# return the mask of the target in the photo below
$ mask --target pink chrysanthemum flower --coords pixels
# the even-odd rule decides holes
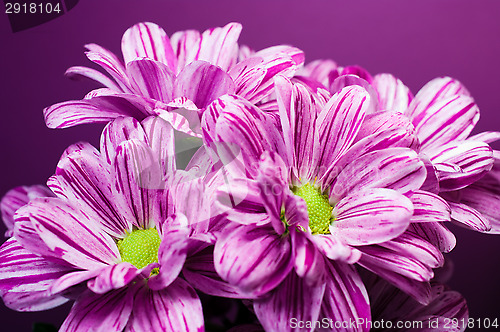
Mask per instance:
[[[65,73],[71,77],[78,76],[87,77],[105,86],[105,88],[90,91],[83,100],[70,101],[59,103],[44,110],[46,125],[51,128],[65,128],[80,124],[94,122],[106,122],[119,116],[130,116],[141,120],[150,115],[159,115],[172,124],[174,128],[194,136],[199,136],[199,120],[204,109],[215,99],[225,94],[237,94],[256,104],[272,92],[273,77],[278,74],[293,76],[297,68],[304,60],[303,52],[293,47],[283,46],[271,47],[250,55],[244,47],[240,53],[237,41],[242,28],[239,23],[231,23],[221,28],[213,28],[200,33],[194,30],[176,32],[169,38],[162,28],[152,23],[139,23],[128,29],[124,34],[122,40],[122,50],[124,62],[111,52],[95,44],[86,45],[88,58],[103,68],[114,80],[94,69],[83,67],[72,67]]]
[[[20,311],[45,310],[77,297],[75,304],[60,331],[106,330],[111,331],[203,331],[203,317],[201,304],[192,286],[180,276],[186,259],[208,246],[212,240],[206,233],[210,225],[210,198],[206,196],[204,180],[198,176],[190,177],[189,171],[177,171],[175,167],[173,129],[169,124],[158,118],[148,118],[140,124],[132,118],[117,118],[105,128],[101,141],[101,153],[85,142],[68,147],[59,163],[56,173],[49,181],[49,186],[58,197],[35,198],[16,212],[14,235],[0,247],[0,294],[7,306]]]
[[[419,237],[405,232],[413,219],[450,218],[436,195],[418,191],[426,177],[425,165],[411,148],[416,140],[411,132],[403,129],[374,133],[358,140],[358,135],[364,128],[364,120],[369,103],[368,93],[360,87],[348,87],[336,94],[324,105],[301,84],[293,84],[285,78],[278,78],[275,83],[279,113],[278,126],[275,114],[263,112],[238,96],[226,96],[213,103],[204,114],[203,125],[206,142],[219,141],[240,146],[242,167],[233,173],[234,181],[223,192],[222,203],[230,205],[229,197],[243,197],[243,201],[227,216],[234,224],[222,232],[216,243],[214,254],[215,266],[222,278],[248,292],[262,297],[254,301],[255,312],[266,329],[275,331],[290,330],[288,321],[292,316],[303,321],[326,317],[338,320],[370,317],[368,299],[362,282],[352,264],[359,261],[368,268],[374,269],[406,289],[416,297],[425,297],[417,286],[412,286],[411,280],[424,283],[432,277],[432,268],[442,264],[441,253],[422,238],[415,247],[410,244]],[[398,239],[393,246],[381,246],[392,239]],[[397,252],[400,247],[407,247],[407,251]]]

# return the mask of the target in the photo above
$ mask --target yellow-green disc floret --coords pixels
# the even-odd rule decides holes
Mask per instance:
[[[158,252],[161,241],[159,234],[155,228],[149,229],[141,229],[133,231],[123,239],[116,242],[123,262],[128,262],[130,263],[139,269],[145,267],[151,263],[158,262]]]
[[[329,227],[332,221],[333,221],[332,212],[333,207],[329,203],[328,196],[323,194],[316,188],[312,184],[307,183],[299,187],[293,189],[294,194],[303,198],[306,204],[309,218],[309,226],[313,234],[330,234]]]

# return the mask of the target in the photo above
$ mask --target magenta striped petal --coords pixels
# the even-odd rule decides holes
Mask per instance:
[[[422,149],[428,150],[450,142],[454,140],[464,140],[470,133],[479,119],[479,109],[470,96],[458,95],[443,99],[438,101],[428,108],[424,112],[414,116],[412,121],[422,145]]]
[[[96,278],[88,281],[87,285],[89,289],[98,294],[103,294],[114,289],[118,289],[123,287],[131,282],[140,274],[140,270],[131,264],[126,262],[123,262],[118,264],[110,266],[106,268],[98,274]]]
[[[419,190],[411,194],[410,198],[413,204],[414,208],[414,213],[411,219],[411,222],[444,222],[450,220],[451,211],[449,205],[444,199],[440,197],[435,194],[424,191]]]
[[[214,296],[230,298],[237,298],[248,299],[252,297],[252,294],[245,293],[243,292],[235,286],[223,281],[217,273],[214,264],[213,247],[206,249],[187,258],[182,271],[184,278],[194,287],[206,294]]]
[[[98,269],[113,264],[118,261],[120,256],[116,244],[113,239],[100,228],[96,221],[92,220],[85,214],[77,210],[72,206],[59,199],[53,198],[39,198],[31,201],[27,208],[31,222],[37,233],[51,251],[53,256],[62,259],[75,266],[84,269]]]
[[[491,225],[489,221],[479,212],[473,208],[467,205],[462,203],[448,202],[450,206],[451,210],[451,217],[453,222],[461,226],[480,232],[487,232],[491,230]]]
[[[0,293],[6,306],[17,311],[30,311],[47,310],[67,302],[66,298],[50,293],[49,288],[53,282],[66,273],[72,270],[72,268],[57,264],[34,254],[26,250],[19,244],[15,238],[9,238],[0,248]]]
[[[498,182],[494,182],[491,186],[485,185],[487,179],[483,178],[480,181],[460,191],[460,203],[465,204],[480,213],[483,218],[489,221],[491,228],[490,233],[496,234],[500,233],[500,211],[499,206],[500,196],[498,190]]]
[[[318,320],[322,301],[325,290],[325,285],[311,286],[307,285],[305,279],[298,277],[293,271],[270,295],[265,298],[254,301],[254,310],[260,322],[266,331],[274,331],[278,332],[293,331],[313,331],[313,327],[304,328],[294,327],[290,322],[292,318],[302,322]]]
[[[366,113],[369,101],[368,93],[362,88],[358,86],[351,86],[343,89],[334,95],[326,105],[319,115],[316,125],[316,129],[319,135],[320,145],[320,160],[318,164],[319,170],[318,178],[321,178],[324,173],[321,168],[326,168],[337,161],[342,154],[350,147],[357,135]]]
[[[215,246],[214,255],[215,267],[218,273],[223,279],[247,292],[257,295],[263,294],[274,288],[283,280],[293,267],[290,239],[274,232],[274,229],[268,226],[240,226],[222,233]]]
[[[342,322],[359,321],[371,321],[369,301],[367,292],[363,283],[355,268],[351,265],[338,262],[329,262],[327,269],[328,273],[323,302],[321,308],[320,318],[332,319],[334,323],[339,321],[342,327]],[[349,329],[334,329],[337,331],[369,331],[362,325],[349,326]]]
[[[142,122],[142,126],[146,134],[149,145],[162,167],[161,168],[165,175],[174,173],[176,169],[174,135],[174,129],[170,123],[159,117],[149,117]]]
[[[139,108],[133,103],[128,100],[125,95],[109,95],[107,96],[101,96],[90,99],[67,101],[53,105],[44,109],[45,124],[50,128],[66,128],[81,124],[101,122],[107,122],[121,116],[129,116],[141,119],[145,117],[148,108],[147,105],[143,105]],[[136,98],[138,104],[142,100]]]
[[[188,242],[189,229],[184,225],[169,226],[169,224],[179,223],[179,218],[184,218],[183,222],[186,223],[184,216],[178,216],[174,215],[167,220],[162,228],[162,241],[159,248],[158,259],[160,266],[159,273],[153,277],[149,278],[148,287],[153,290],[160,290],[169,286],[178,277],[186,259]]]
[[[450,164],[458,167],[458,171],[452,170],[447,170],[437,166],[437,173],[439,180],[440,191],[449,191],[461,189],[477,181],[487,172],[491,170],[494,161],[493,156],[493,152],[487,143],[476,141],[471,141],[467,140],[462,142],[452,142],[442,146],[429,152],[432,162],[436,164],[446,165]]]
[[[105,127],[101,136],[100,145],[100,151],[102,156],[106,158],[107,163],[111,165],[115,158],[116,154],[116,150],[119,145],[126,140],[135,139],[142,141],[146,143],[148,142],[146,135],[140,123],[136,119],[129,117],[119,117],[112,121]]]
[[[362,266],[370,266],[377,265],[383,267],[383,269],[391,271],[411,279],[421,282],[428,282],[434,275],[431,267],[425,265],[419,260],[411,257],[404,253],[384,248],[380,246],[368,246],[358,248],[363,252],[363,254],[359,262]]]
[[[135,92],[144,96],[166,103],[170,102],[173,98],[175,75],[169,67],[162,63],[145,58],[139,58],[127,63],[127,72],[130,79],[130,83]]]
[[[255,53],[254,56],[259,57],[266,59],[274,58],[278,54],[285,54],[291,58],[297,66],[302,66],[305,60],[305,55],[303,51],[297,48],[291,46],[285,45],[278,45],[266,48]]]
[[[134,60],[139,57],[145,57],[162,63],[168,66],[174,73],[176,69],[176,59],[168,37],[163,29],[154,23],[145,22],[143,23],[139,23],[129,28],[123,35],[121,45],[124,58],[126,64]]]
[[[331,83],[330,88],[330,92],[333,94],[338,93],[342,89],[349,86],[357,86],[361,87],[367,91],[369,95],[369,102],[366,110],[366,114],[374,113],[380,110],[378,103],[378,96],[377,92],[373,86],[369,82],[363,78],[356,75],[349,74],[351,75],[342,75],[338,77]]]
[[[277,97],[282,130],[287,152],[287,158],[289,158],[289,163],[295,166],[295,176],[305,181],[313,180],[317,174],[316,168],[320,158],[319,133],[317,129],[316,119],[320,109],[315,103],[311,94],[301,84],[293,84],[287,79],[279,75],[275,80],[275,90]]]
[[[429,222],[425,223],[411,223],[407,231],[412,234],[416,234],[432,244],[438,248],[442,252],[446,253],[451,251],[455,247],[456,243],[456,239],[453,233],[448,230],[442,223],[434,222]]]
[[[2,198],[0,202],[0,209],[2,218],[4,223],[7,228],[6,235],[9,237],[13,235],[14,221],[14,215],[17,210],[28,203],[32,199],[39,197],[50,197],[55,195],[46,187],[41,185],[34,185],[32,186],[22,186],[16,187],[8,191]]]
[[[325,260],[321,251],[317,249],[315,243],[309,238],[305,232],[293,231],[291,233],[292,244],[294,252],[294,263],[295,271],[300,278],[304,279],[305,283],[310,286],[318,286],[324,284],[325,280]]]
[[[362,124],[357,136],[356,141],[360,141],[359,140],[376,133],[388,130],[399,129],[397,128],[405,129],[409,133],[414,133],[414,128],[409,118],[402,114],[397,112],[392,112],[382,111],[377,113],[368,114]]]
[[[393,112],[404,113],[407,109],[413,97],[409,89],[402,81],[390,74],[379,74],[374,77],[372,84],[378,92],[379,100],[379,109]]]
[[[184,133],[192,137],[197,137],[202,138],[198,128],[195,128],[196,132],[192,130],[188,120],[182,115],[174,111],[167,111],[160,109],[154,110],[158,115],[162,119],[167,122],[176,130]]]
[[[132,291],[127,287],[118,290],[114,290],[105,294],[95,294],[89,290],[83,293],[77,300],[73,306],[68,316],[63,323],[59,331],[64,332],[97,331],[122,332],[126,326],[132,311],[135,291]]]
[[[242,29],[241,23],[230,23],[225,26],[209,29],[203,32],[201,36],[200,45],[198,50],[195,50],[197,55],[196,60],[203,60],[221,68],[226,71],[233,65],[235,64],[238,50],[238,46],[237,42]]]
[[[192,287],[182,279],[179,278],[166,289],[159,291],[155,291],[151,290],[146,287],[141,287],[135,295],[133,309],[126,331],[134,332],[153,331],[177,331],[181,332],[204,331],[203,315],[201,303],[196,293]]]
[[[330,199],[331,203],[335,203],[347,195],[353,194],[353,192],[367,188],[387,188],[396,190],[403,194],[407,194],[419,189],[424,182],[426,177],[426,170],[425,166],[414,151],[404,148],[389,148],[384,150],[376,151],[366,154],[357,159],[343,168],[330,190]]]
[[[441,77],[432,80],[422,87],[410,104],[406,113],[410,118],[415,118],[426,112],[432,105],[439,101],[452,96],[464,95],[465,96],[470,96],[470,94],[464,86],[458,81],[449,77]]]
[[[469,137],[467,140],[484,142],[485,143],[492,143],[497,141],[500,140],[500,132],[497,132],[487,131]]]
[[[194,102],[198,108],[206,108],[212,101],[225,94],[232,94],[235,90],[234,84],[230,76],[220,68],[205,61],[195,61],[186,66],[178,75],[175,84],[174,93],[174,97],[186,97]]]
[[[165,196],[163,178],[163,173],[160,169],[158,161],[154,156],[152,150],[143,142],[136,140],[129,140],[120,144],[116,151],[116,157],[114,161],[112,175],[117,183],[112,187],[114,195],[124,197],[129,208],[121,211],[122,215],[137,227],[141,229],[145,229],[155,227],[158,220],[164,220],[166,216],[164,214],[163,207]]]
[[[395,129],[393,130],[380,132],[366,137],[353,144],[340,158],[336,163],[329,166],[322,179],[318,180],[324,189],[328,188],[343,169],[348,165],[352,163],[358,158],[368,153],[379,150],[384,150],[388,148],[401,147],[415,149],[418,144],[418,140],[416,136],[404,129]]]
[[[435,268],[442,267],[444,263],[444,258],[441,252],[433,245],[414,233],[406,232],[398,237],[389,241],[378,244],[382,247],[407,257],[412,258],[422,263],[431,268]]]
[[[325,235],[319,234],[311,235],[310,234],[309,238],[315,245],[321,253],[327,257],[332,260],[338,260],[349,264],[353,264],[357,262],[361,255],[360,251],[350,246],[345,244],[338,239],[334,236],[330,234]]]
[[[97,45],[93,44],[90,44],[85,46],[91,50],[85,53],[88,59],[102,67],[118,84],[120,86],[120,90],[126,93],[131,92],[131,88],[130,83],[125,71],[125,68],[119,59],[111,52]]]
[[[351,245],[364,245],[384,242],[398,236],[404,232],[408,226],[413,212],[413,205],[409,199],[393,190],[376,188],[361,190],[350,196],[344,197],[335,207],[333,213],[335,220],[330,227],[331,233],[347,243]]]
[[[123,208],[127,206],[125,198],[119,196],[115,196],[112,188],[114,182],[111,173],[111,168],[97,155],[97,151],[92,147],[92,149],[86,149],[74,152],[59,161],[56,174],[49,179],[48,185],[59,197],[63,197],[74,203],[75,207],[80,208],[86,215],[110,234],[118,238],[122,238],[128,232],[132,231],[132,224],[122,212]]]
[[[110,89],[117,91],[122,91],[120,87],[112,80],[108,77],[100,72],[94,69],[86,67],[79,66],[75,66],[67,69],[64,75],[72,79],[76,79],[82,77],[88,78],[97,82]]]
[[[67,273],[58,279],[53,283],[52,283],[50,288],[50,292],[54,294],[60,293],[76,285],[85,286],[81,284],[95,277],[108,268],[108,267],[103,267],[99,269],[93,270],[92,271],[84,270],[83,271],[79,270]]]
[[[200,32],[196,30],[186,30],[184,31],[179,31],[175,33],[171,36],[170,40],[174,53],[177,58],[177,67],[176,74],[178,74],[185,66],[194,61],[198,59],[196,58],[199,48],[200,40],[201,36]]]

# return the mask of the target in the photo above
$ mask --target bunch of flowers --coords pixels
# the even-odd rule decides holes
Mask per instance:
[[[303,51],[285,44],[257,51],[237,43],[242,25],[235,23],[205,31],[184,30],[168,37],[163,29],[152,23],[139,23],[126,31],[122,39],[123,60],[101,46],[89,43],[87,57],[106,72],[84,67],[71,67],[66,75],[91,78],[105,87],[90,91],[82,100],[65,101],[43,110],[49,128],[64,128],[86,123],[107,122],[98,149],[83,141],[67,147],[46,186],[15,187],[1,201],[2,216],[8,231],[0,252],[0,294],[6,306],[19,311],[47,310],[74,299],[74,305],[59,331],[195,331],[226,329],[237,331],[369,331],[377,320],[422,322],[421,330],[432,330],[431,319],[466,321],[468,314],[464,299],[434,278],[434,271],[446,263],[443,254],[452,250],[457,240],[446,226],[452,222],[479,232],[500,233],[499,155],[488,144],[500,138],[500,132],[488,132],[469,136],[479,118],[479,109],[463,84],[449,77],[433,79],[415,95],[397,78],[389,74],[372,75],[358,66],[341,67],[331,60],[317,60],[305,65]],[[182,168],[180,157],[185,145],[196,148]],[[453,328],[461,332],[466,326],[458,325]],[[228,310],[213,310],[218,305]]]

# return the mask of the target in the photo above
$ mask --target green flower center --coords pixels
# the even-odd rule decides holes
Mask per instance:
[[[151,263],[158,262],[158,253],[161,240],[156,228],[152,228],[148,229],[144,229],[134,230],[123,239],[116,242],[123,262],[128,262],[140,269],[145,267]]]
[[[332,215],[332,207],[329,202],[328,196],[323,194],[316,188],[307,182],[305,185],[293,189],[294,194],[304,199],[307,207],[309,222],[309,226],[313,234],[330,234],[329,227],[334,219]]]

